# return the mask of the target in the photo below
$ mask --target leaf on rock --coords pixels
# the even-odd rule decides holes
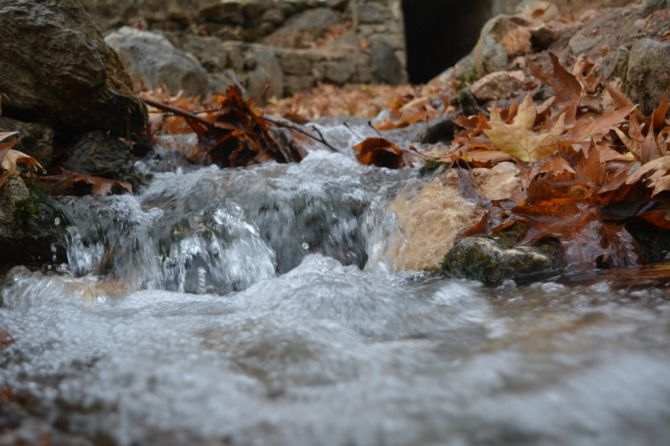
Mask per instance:
[[[550,52],[549,54],[552,66],[552,73],[548,73],[538,64],[530,64],[529,68],[532,74],[539,79],[553,88],[556,99],[553,105],[557,113],[565,113],[565,123],[570,124],[575,123],[577,111],[581,97],[582,91],[582,86],[575,76],[566,70],[560,63],[557,56]]]
[[[48,192],[53,195],[70,195],[79,196],[91,194],[96,195],[106,195],[128,193],[132,193],[132,186],[128,183],[118,180],[99,177],[77,172],[70,171],[59,167],[56,173],[40,177],[39,180]]]
[[[356,158],[361,164],[368,165],[374,165],[378,167],[386,167],[392,169],[397,169],[405,166],[403,150],[399,148],[396,144],[383,138],[377,137],[371,137],[352,147],[356,154]]]
[[[496,106],[491,108],[491,116],[488,123],[490,128],[483,131],[498,149],[509,154],[522,161],[538,161],[546,158],[556,152],[559,148],[558,143],[564,130],[564,114],[562,114],[554,125],[548,132],[540,133],[533,131],[537,114],[537,108],[528,94],[519,107],[516,115],[511,124],[506,123],[500,116],[500,112]]]
[[[17,132],[0,132],[0,187],[2,187],[8,178],[19,174],[21,170],[41,173],[45,172],[44,169],[36,159],[31,156],[12,148],[17,144],[19,140]]]
[[[0,132],[0,187],[2,187],[7,179],[11,174],[10,169],[5,167],[5,160],[7,155],[14,145],[16,145],[18,141],[18,132]]]
[[[216,164],[222,167],[237,167],[266,161],[287,162],[300,162],[305,155],[305,150],[292,139],[284,136],[283,130],[266,119],[253,106],[250,101],[245,101],[239,88],[233,85],[228,88],[225,96],[216,97],[219,109],[204,117],[180,108],[168,105],[148,98],[143,98],[147,104],[169,113],[173,113],[183,118],[197,136],[198,140],[198,150],[188,150],[184,155],[191,163]],[[182,128],[176,127],[174,132],[183,132]],[[167,126],[162,129],[169,131],[171,127]]]

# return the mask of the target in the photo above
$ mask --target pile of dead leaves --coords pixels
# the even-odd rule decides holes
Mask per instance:
[[[204,112],[190,111],[203,106],[199,102],[192,100],[159,101],[145,96],[144,101],[155,110],[150,112],[151,131],[152,135],[196,133],[198,141],[197,145],[184,144],[167,146],[179,152],[190,162],[203,165],[216,164],[222,167],[231,167],[244,166],[265,161],[288,162],[299,162],[305,155],[305,151],[294,138],[283,129],[264,118],[262,113],[255,108],[251,102],[243,99],[241,90],[236,86],[230,86],[224,96],[215,96],[209,99],[210,110]]]
[[[491,203],[490,210],[479,224],[469,230],[467,234],[483,233],[495,235],[509,229],[517,230],[520,244],[532,245],[546,239],[557,240],[561,245],[565,263],[570,266],[630,266],[643,264],[645,259],[626,225],[633,223],[643,223],[662,231],[670,230],[670,127],[666,117],[668,103],[665,97],[651,116],[645,118],[615,86],[604,82],[597,74],[597,67],[583,59],[578,60],[572,73],[561,66],[555,56],[551,54],[552,72],[547,72],[538,65],[531,67],[533,74],[553,87],[555,96],[537,106],[528,95],[523,102],[502,110],[493,107],[488,118],[482,115],[460,119],[463,130],[456,135],[446,155],[439,157],[436,161],[474,166],[489,166],[506,159],[516,163],[521,173],[521,188],[506,200]]]
[[[489,115],[460,116],[454,121],[463,129],[456,133],[450,145],[439,149],[438,153],[420,155],[430,161],[461,168],[491,167],[501,162],[514,162],[520,170],[521,187],[505,200],[489,202],[482,198],[482,202],[489,210],[478,224],[464,232],[463,236],[478,234],[499,235],[504,232],[518,234],[518,244],[533,245],[548,239],[557,240],[561,245],[565,264],[571,267],[605,266],[609,267],[641,265],[646,262],[635,240],[627,229],[628,225],[642,225],[656,231],[670,231],[670,125],[666,119],[669,106],[665,97],[651,116],[645,116],[612,84],[604,82],[595,65],[581,57],[569,73],[551,53],[551,70],[532,64],[530,70],[535,77],[553,88],[554,96],[538,104],[528,94],[522,102],[503,109],[492,106]],[[402,159],[410,154],[387,141],[374,138],[356,146],[359,162],[378,165],[379,158],[385,160],[384,167],[403,167]]]
[[[384,85],[356,85],[339,87],[331,84],[320,84],[310,91],[297,93],[288,98],[272,99],[265,109],[267,113],[283,116],[298,122],[313,121],[326,116],[353,116],[375,118],[383,112],[388,113],[374,125],[379,130],[404,127],[417,122],[422,122],[437,117],[443,113],[442,86],[436,85],[423,85],[419,86],[405,85],[394,86]]]

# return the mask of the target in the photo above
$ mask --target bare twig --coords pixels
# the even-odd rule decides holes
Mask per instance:
[[[264,119],[273,124],[277,126],[282,127],[293,130],[318,142],[322,144],[328,148],[332,151],[337,152],[338,150],[327,141],[319,129],[314,126],[310,127],[319,137],[315,136],[302,128],[281,120],[275,119],[267,116],[263,116]]]
[[[185,118],[193,120],[209,128],[213,128],[217,126],[212,122],[195,114],[179,108],[171,106],[167,104],[151,99],[145,98],[141,98],[146,104],[161,110],[166,111]]]

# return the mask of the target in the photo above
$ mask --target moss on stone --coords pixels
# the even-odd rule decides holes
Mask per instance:
[[[481,281],[488,285],[497,285],[506,279],[522,280],[526,281],[555,272],[561,268],[560,253],[560,246],[557,241],[550,240],[544,241],[537,247],[520,246],[516,245],[508,247],[501,245],[501,239],[494,239],[482,237],[467,237],[456,244],[445,256],[442,263],[442,271],[447,275]]]
[[[431,160],[427,160],[425,164],[419,169],[419,175],[423,177],[423,176],[427,176],[432,174],[443,168],[447,168],[451,167],[451,163],[445,163],[437,161]]]

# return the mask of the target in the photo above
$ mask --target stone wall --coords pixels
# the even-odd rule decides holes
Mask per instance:
[[[173,93],[180,89],[191,95],[223,90],[232,83],[243,84],[254,99],[287,95],[308,89],[321,82],[340,85],[348,83],[378,83],[399,84],[407,81],[405,44],[401,0],[118,0],[80,0],[108,35],[108,41],[119,53],[136,79],[136,85],[146,88],[165,87]],[[208,74],[207,82],[193,82],[201,74],[185,75],[188,86],[167,78],[177,70],[172,61],[157,61],[169,53],[174,55],[174,49],[190,53]],[[142,32],[160,33],[174,48],[158,51],[152,46],[150,73],[142,77],[142,42],[151,41],[154,46],[157,39]],[[166,67],[164,77],[156,67],[162,64]],[[117,29],[128,25],[137,31],[125,28],[120,34]]]

